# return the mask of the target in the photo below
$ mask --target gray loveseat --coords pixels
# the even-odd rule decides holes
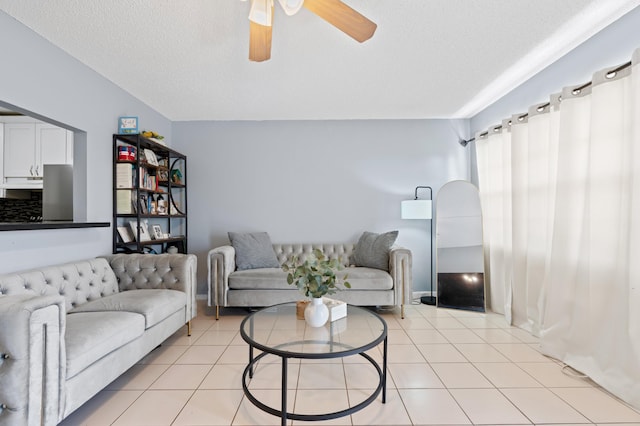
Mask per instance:
[[[412,258],[410,250],[400,247],[392,247],[389,252],[388,271],[369,267],[353,266],[352,262],[355,244],[273,244],[272,246],[280,265],[296,256],[310,255],[314,249],[319,249],[330,258],[338,258],[345,268],[339,274],[347,274],[351,288],[339,291],[329,297],[359,306],[401,306],[401,317],[404,317],[404,303],[410,303],[412,295]],[[226,245],[209,250],[207,261],[208,265],[208,306],[216,308],[216,318],[220,307],[260,307],[300,300],[302,296],[295,286],[286,283],[286,273],[279,268],[261,268],[238,270],[236,264],[236,251],[232,245]]]
[[[196,256],[177,254],[170,255],[118,254],[110,256],[0,276],[0,425],[54,425],[62,420],[186,324],[190,333],[190,321],[196,314]]]

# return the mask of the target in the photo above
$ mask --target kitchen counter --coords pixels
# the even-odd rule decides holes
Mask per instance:
[[[58,229],[86,228],[105,227],[109,227],[111,222],[84,222],[62,221],[43,221],[41,222],[0,222],[0,231],[12,231],[35,230]]]

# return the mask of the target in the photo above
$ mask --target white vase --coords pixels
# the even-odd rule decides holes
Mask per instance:
[[[319,298],[312,298],[310,303],[306,307],[304,312],[305,320],[308,325],[312,327],[322,327],[327,321],[329,317],[329,312],[321,297]]]

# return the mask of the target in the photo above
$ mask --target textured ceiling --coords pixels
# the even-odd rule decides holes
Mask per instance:
[[[272,60],[258,64],[248,61],[249,3],[236,0],[0,0],[0,9],[10,15],[170,119],[175,120],[373,119],[470,117],[640,3],[636,0],[343,0],[379,25],[371,40],[360,45],[304,8],[295,16],[286,16],[277,3],[274,18]]]

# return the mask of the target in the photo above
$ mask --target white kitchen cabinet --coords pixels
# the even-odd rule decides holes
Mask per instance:
[[[40,155],[36,154],[36,165],[39,177],[43,175],[42,165],[47,164],[72,164],[73,133],[65,129],[56,126],[43,123],[38,123],[36,126],[36,151],[40,150]]]
[[[4,122],[4,173],[5,183],[15,178],[40,179],[43,175],[43,164],[71,164],[73,156],[73,133],[65,129],[50,124],[39,122]]]
[[[35,128],[35,123],[5,123],[4,128],[4,175],[6,178],[13,177],[32,177],[36,176],[35,171],[36,147],[35,140],[36,133]]]

